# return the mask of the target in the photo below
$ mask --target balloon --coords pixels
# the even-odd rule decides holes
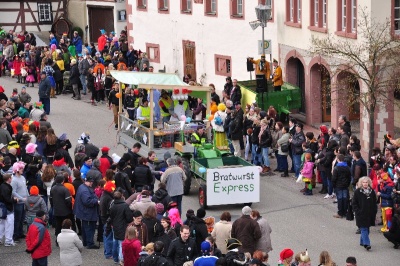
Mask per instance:
[[[191,121],[191,117],[187,117],[186,120],[187,123],[190,123]]]
[[[179,94],[179,89],[174,89],[174,94]]]
[[[208,119],[210,121],[212,121],[214,119],[214,115],[210,115]]]
[[[261,174],[263,170],[264,169],[260,166],[258,166],[258,169]]]
[[[116,96],[118,99],[121,98],[121,93],[116,93]]]
[[[203,174],[204,173],[206,173],[206,168],[204,167],[200,167],[199,170],[199,172]]]
[[[179,118],[181,118],[181,121],[186,121],[186,117],[187,116],[183,115]]]
[[[187,94],[188,93],[188,89],[184,88],[183,87],[182,92],[183,94]]]

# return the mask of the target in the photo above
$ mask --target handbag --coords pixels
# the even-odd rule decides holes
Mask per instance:
[[[0,219],[6,219],[7,217],[7,210],[6,205],[2,202],[0,202]]]
[[[289,152],[289,143],[285,143],[281,145],[281,151],[287,153],[285,152]]]

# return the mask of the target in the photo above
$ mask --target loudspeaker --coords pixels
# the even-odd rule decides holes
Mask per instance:
[[[258,93],[262,93],[267,91],[267,87],[266,87],[267,85],[265,77],[265,75],[256,75],[256,80],[257,84],[256,91]]]
[[[249,72],[254,71],[254,66],[252,62],[248,59],[247,60],[247,71]]]

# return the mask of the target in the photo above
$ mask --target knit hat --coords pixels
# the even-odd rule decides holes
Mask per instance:
[[[291,257],[291,255],[292,257],[294,253],[293,250],[286,248],[287,249],[283,249],[280,253],[280,259],[283,260],[284,260]]]
[[[104,191],[110,192],[114,192],[116,188],[115,181],[107,181],[105,185],[104,186]]]
[[[36,212],[36,217],[43,217],[46,213],[44,211],[40,210],[41,211]]]
[[[249,206],[246,206],[242,208],[242,214],[245,215],[250,215],[252,210]]]
[[[30,189],[30,195],[39,195],[39,190],[37,186],[32,186]]]
[[[164,205],[161,203],[157,203],[155,207],[156,209],[157,214],[162,214],[164,211]]]
[[[26,149],[26,153],[31,154],[33,154],[35,151],[37,147],[37,145],[33,143],[29,143],[28,145],[27,143]]]
[[[65,141],[67,140],[67,135],[68,134],[64,133],[59,137],[60,140]]]

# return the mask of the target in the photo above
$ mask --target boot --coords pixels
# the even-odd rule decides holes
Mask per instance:
[[[281,177],[289,177],[288,172],[288,170],[286,170],[282,173],[284,174],[281,174]]]
[[[327,189],[326,186],[322,186],[322,188],[319,192],[319,194],[326,194],[327,193]]]
[[[314,195],[313,194],[313,193],[311,189],[306,189],[306,191],[302,194],[308,196]]]
[[[21,78],[18,74],[17,79],[17,83],[21,83]]]
[[[52,86],[51,88],[50,94],[50,98],[55,98],[55,90]]]
[[[305,184],[305,187],[301,190],[300,191],[300,192],[305,193],[307,190],[307,184]]]
[[[381,229],[381,232],[387,232],[388,230],[387,224],[386,209],[389,209],[387,208],[381,208],[382,217],[382,221],[383,225]]]

